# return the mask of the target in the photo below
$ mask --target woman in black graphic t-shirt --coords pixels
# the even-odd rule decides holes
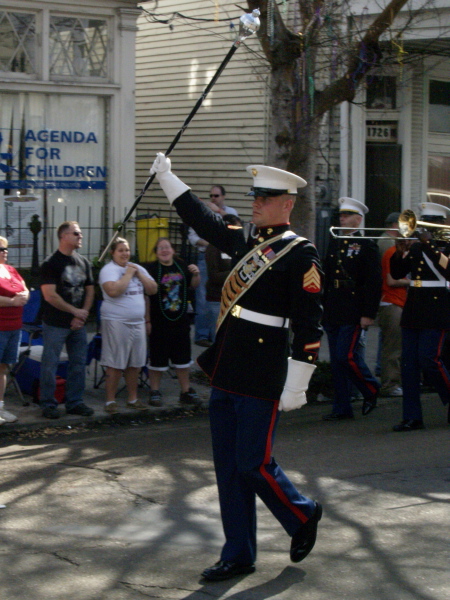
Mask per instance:
[[[169,360],[175,369],[181,389],[180,398],[180,404],[199,404],[199,398],[195,391],[189,384],[189,369],[191,364],[190,321],[189,323],[187,292],[189,287],[196,288],[200,282],[199,268],[195,264],[188,265],[183,261],[175,256],[175,252],[168,238],[161,238],[157,241],[155,249],[157,260],[145,266],[158,285],[158,293],[150,297],[150,316],[152,328],[149,340],[150,356],[149,374],[151,387],[150,404],[154,406],[162,406],[160,384],[162,375],[169,367]]]

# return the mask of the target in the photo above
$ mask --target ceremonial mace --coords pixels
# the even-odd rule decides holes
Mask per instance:
[[[254,9],[251,14],[246,13],[240,17],[238,37],[232,46],[214,75],[196,103],[191,112],[186,119],[165,153],[165,156],[169,156],[198,110],[228,63],[242,42],[244,41],[259,29],[260,25],[259,17],[260,13],[259,9]],[[114,241],[119,235],[149,187],[155,178],[155,174],[153,174],[147,180],[141,192],[136,198],[134,203],[122,221],[108,244],[103,251],[99,259],[101,262]]]

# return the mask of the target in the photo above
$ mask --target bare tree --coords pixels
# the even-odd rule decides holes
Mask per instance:
[[[346,11],[341,0],[298,0],[296,32],[289,28],[276,1],[266,0],[247,0],[249,10],[259,8],[261,12],[261,26],[258,35],[264,55],[270,65],[271,77],[271,113],[269,159],[271,165],[302,175],[311,183],[299,197],[302,201],[297,203],[292,216],[293,226],[308,237],[314,239],[315,231],[315,187],[318,141],[321,120],[326,113],[344,101],[353,101],[359,87],[369,72],[379,69],[381,64],[386,61],[386,53],[394,54],[390,47],[381,49],[380,40],[395,21],[408,0],[391,0],[372,21],[357,36],[349,24],[350,12]],[[400,32],[411,25],[411,20],[421,11],[416,11],[405,16],[394,36],[399,36]]]

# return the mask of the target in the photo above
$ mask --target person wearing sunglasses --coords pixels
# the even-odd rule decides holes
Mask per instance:
[[[54,395],[56,384],[56,372],[61,351],[65,343],[69,359],[65,398],[66,413],[84,416],[90,416],[94,413],[93,409],[85,405],[82,400],[85,387],[85,375],[87,348],[87,339],[85,325],[94,297],[94,281],[90,262],[78,252],[82,245],[83,236],[79,224],[75,221],[65,221],[58,228],[57,232],[59,243],[58,249],[44,261],[41,267],[41,290],[43,298],[42,314],[43,328],[43,351],[41,365],[40,390],[40,402],[44,418],[57,419],[60,415]]]
[[[196,248],[198,253],[197,262],[200,271],[201,281],[195,292],[195,309],[196,313],[195,322],[195,330],[194,343],[199,346],[204,347],[209,347],[214,339],[215,323],[211,318],[207,310],[206,291],[206,285],[208,277],[206,258],[206,250],[209,243],[200,237],[191,226],[188,231],[188,237],[190,244]],[[226,191],[222,185],[213,185],[210,190],[209,195],[210,200],[205,202],[214,212],[219,214],[223,217],[226,213],[238,216],[237,210],[225,204]]]
[[[8,242],[6,238],[0,236],[0,424],[17,421],[17,417],[4,409],[4,396],[9,365],[16,364],[19,357],[19,351],[21,336],[23,306],[28,302],[29,292],[23,279],[15,268],[7,264],[8,258]]]

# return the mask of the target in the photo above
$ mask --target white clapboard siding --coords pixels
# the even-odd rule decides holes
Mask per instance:
[[[157,151],[166,150],[190,113],[203,91],[232,46],[235,39],[241,10],[227,0],[208,0],[176,2],[172,0],[159,0],[156,12],[163,19],[168,19],[175,11],[200,19],[214,19],[218,3],[220,20],[231,16],[236,27],[233,34],[225,22],[193,22],[177,18],[172,22],[173,30],[166,24],[150,23],[143,14],[138,21],[136,52],[136,194],[140,192],[148,177],[148,172]],[[264,164],[266,160],[269,70],[262,56],[258,40],[254,38],[239,47],[187,129],[171,155],[173,171],[202,198],[207,198],[211,185],[215,183],[224,185],[227,191],[227,203],[236,208],[241,216],[247,218],[251,212],[249,199],[244,197],[252,183],[244,168],[250,164]],[[156,181],[139,206],[139,212],[146,210],[175,218]],[[141,5],[150,11],[155,7],[155,2],[146,2]]]

